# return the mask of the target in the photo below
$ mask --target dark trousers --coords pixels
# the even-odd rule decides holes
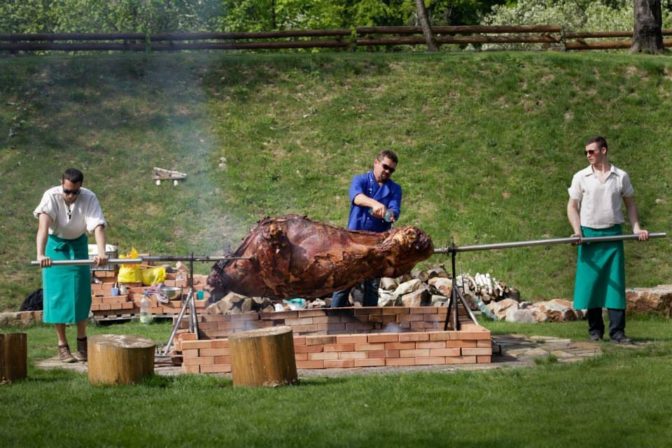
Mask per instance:
[[[611,339],[617,339],[625,336],[625,309],[608,309],[609,325],[609,335]],[[602,315],[602,308],[593,308],[588,310],[587,317],[589,328],[589,334],[599,336],[600,338],[604,335],[605,327]]]
[[[363,306],[378,306],[378,290],[380,282],[379,278],[365,280],[363,283],[364,290]],[[334,292],[332,298],[331,307],[334,308],[349,306],[349,295],[351,288]]]

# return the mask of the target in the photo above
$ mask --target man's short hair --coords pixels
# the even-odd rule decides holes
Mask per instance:
[[[601,136],[596,136],[591,138],[586,142],[585,146],[592,145],[590,144],[597,143],[599,149],[604,148],[608,149],[607,139]]]
[[[396,164],[398,164],[398,157],[394,151],[387,149],[383,150],[381,150],[376,157],[378,161],[382,161],[385,157],[391,160]]]
[[[62,181],[68,180],[73,183],[78,184],[83,182],[84,177],[83,173],[79,170],[74,168],[69,168],[64,171],[62,177]]]

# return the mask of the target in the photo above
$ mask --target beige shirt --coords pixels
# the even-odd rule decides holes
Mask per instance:
[[[45,192],[40,203],[33,212],[36,219],[42,212],[50,216],[52,223],[49,229],[49,234],[65,239],[75,239],[79,237],[87,231],[92,232],[98,225],[107,225],[95,193],[83,187],[75,202],[69,208],[65,202],[62,191],[62,186],[57,186],[50,189]]]
[[[623,197],[634,197],[634,189],[626,172],[616,167],[612,163],[610,172],[605,182],[601,183],[590,165],[574,175],[568,192],[571,199],[578,201],[580,213],[580,221],[582,226],[598,229],[608,228],[614,225],[624,223],[624,216],[622,210]]]

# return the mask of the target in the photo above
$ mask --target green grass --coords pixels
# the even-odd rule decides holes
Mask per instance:
[[[53,355],[54,333],[51,327],[36,326],[28,329],[30,367],[28,380],[0,387],[0,435],[4,446],[381,446],[554,447],[571,446],[594,447],[668,446],[672,431],[669,424],[669,403],[672,398],[672,339],[669,320],[656,318],[629,320],[629,333],[640,342],[650,342],[642,349],[621,348],[603,342],[604,356],[572,365],[546,361],[529,368],[473,372],[442,373],[414,372],[336,377],[302,377],[299,386],[274,389],[234,389],[227,378],[190,375],[151,378],[139,386],[91,387],[85,375],[58,370],[44,371],[33,368],[36,360]],[[515,325],[485,322],[496,334],[515,332],[531,335],[543,334],[585,339],[585,322],[561,324]],[[127,324],[91,329],[91,333],[134,333],[165,342],[171,326],[165,324],[153,325]]]
[[[98,194],[109,221],[109,239],[125,252],[134,246],[142,252],[177,254],[215,254],[227,245],[233,248],[260,217],[296,213],[343,226],[348,212],[347,190],[351,176],[367,169],[379,148],[392,147],[401,155],[396,180],[405,188],[401,225],[416,224],[432,235],[436,246],[497,242],[568,236],[571,230],[564,214],[571,175],[587,163],[581,152],[586,137],[599,133],[609,137],[613,162],[631,172],[643,225],[653,231],[668,231],[672,200],[670,196],[672,88],[672,62],[669,58],[614,54],[492,53],[409,54],[227,55],[213,53],[144,55],[18,57],[0,60],[0,255],[0,309],[15,309],[27,294],[41,285],[38,271],[25,265],[34,255],[36,220],[30,215],[44,190],[57,183],[63,168],[72,164],[85,170],[86,184]],[[575,258],[573,246],[462,253],[458,258],[459,271],[487,272],[521,290],[525,299],[571,297]],[[658,240],[645,244],[627,243],[627,285],[633,287],[670,283],[670,240]],[[151,183],[152,166],[187,171],[188,181],[178,187]],[[448,262],[444,256],[433,256],[426,264]]]

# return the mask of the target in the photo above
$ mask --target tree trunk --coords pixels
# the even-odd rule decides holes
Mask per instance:
[[[26,378],[27,374],[27,333],[10,333],[8,334],[0,334],[0,384],[4,382],[13,382],[13,381]]]
[[[427,14],[426,8],[423,0],[416,0],[416,4],[418,19],[423,32],[423,35],[427,43],[428,51],[432,52],[436,52],[438,48],[434,39],[433,35]]]
[[[292,384],[298,382],[293,342],[293,336],[291,328],[287,326],[276,327],[253,330],[233,334],[229,338],[229,344],[231,355],[232,377],[234,386],[276,386]]]
[[[154,371],[154,357],[155,345],[153,341],[149,339],[131,335],[115,335],[107,334],[88,337],[88,376],[90,384],[132,384],[140,382],[144,377],[152,375]]]
[[[631,52],[639,52],[643,53],[656,54],[664,52],[662,32],[662,9],[660,0],[634,0],[634,23],[633,44],[631,48]]]

